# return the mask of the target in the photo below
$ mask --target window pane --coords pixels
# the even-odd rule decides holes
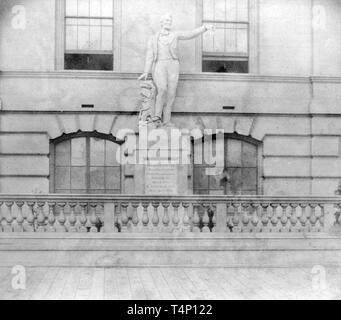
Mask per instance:
[[[100,22],[103,20],[99,19],[89,19],[89,22],[90,26],[101,26],[102,23]]]
[[[71,140],[71,165],[74,166],[85,166],[86,164],[86,138],[77,138]]]
[[[249,143],[243,143],[242,157],[243,167],[257,167],[257,146]]]
[[[234,24],[226,24],[226,37],[224,41],[225,41],[225,47],[226,53],[236,53],[237,49],[236,28],[237,26]]]
[[[105,165],[108,166],[118,166],[121,164],[117,162],[116,157],[116,153],[117,153],[119,149],[119,145],[113,142],[107,140],[105,144],[106,145],[105,160]]]
[[[113,0],[102,0],[102,16],[105,17],[113,17]]]
[[[71,194],[87,194],[87,190],[85,189],[86,190],[82,189],[73,189],[75,190],[71,190]]]
[[[206,60],[206,58],[203,62],[202,68],[203,72],[212,72],[231,73],[248,73],[248,61],[230,61],[224,60],[224,58],[221,59],[223,60]]]
[[[78,0],[78,16],[89,16],[90,9],[89,2],[91,0]]]
[[[229,139],[227,145],[227,167],[241,167],[241,157],[242,145],[241,141],[233,139]]]
[[[87,18],[79,18],[74,20],[78,20],[77,21],[78,26],[84,26],[88,27],[90,24],[90,22],[91,20]]]
[[[101,50],[101,27],[99,26],[91,26],[90,29],[90,42],[89,49],[92,50]]]
[[[224,195],[224,190],[210,190],[209,193],[211,195]]]
[[[237,21],[237,2],[240,0],[227,0],[226,11],[226,21]]]
[[[112,30],[113,32],[112,26],[107,26],[109,27],[104,26],[106,27],[102,27],[102,39],[101,48],[102,50],[106,50],[111,51],[113,47],[112,41],[113,39],[112,34]]]
[[[237,29],[236,34],[237,39],[236,40],[237,46],[236,51],[240,53],[244,53],[247,54],[248,52],[248,34],[247,29]]]
[[[242,173],[240,168],[232,168],[228,169],[230,180],[228,184],[227,183],[227,188],[228,194],[240,194],[240,192],[242,188]]]
[[[210,32],[206,32],[203,36],[203,51],[206,52],[213,52],[214,50],[214,34]]]
[[[216,29],[214,35],[214,52],[225,52],[225,29],[222,24],[218,26],[216,26]]]
[[[103,190],[105,189],[104,180],[104,167],[90,167],[90,189],[95,190]]]
[[[208,189],[208,177],[206,174],[205,167],[195,167],[194,170],[194,189],[204,189],[202,188]]]
[[[91,0],[90,3],[90,16],[95,17],[100,17],[101,15],[101,0]]]
[[[77,0],[66,0],[66,16],[77,16]]]
[[[238,7],[237,14],[237,20],[240,21],[248,21],[248,0],[238,0],[237,3]]]
[[[214,18],[214,1],[210,0],[203,0],[203,19],[206,20],[213,20]]]
[[[225,184],[225,182],[220,175],[215,175],[217,176],[209,176],[209,187],[211,191],[213,189],[224,190]]]
[[[76,50],[77,48],[77,26],[66,26],[66,50]]]
[[[55,174],[55,185],[56,189],[70,189],[70,167],[56,167]]]
[[[105,188],[108,189],[120,189],[121,185],[121,171],[119,167],[109,167],[105,168],[105,176],[106,184]]]
[[[89,49],[89,27],[87,26],[78,26],[78,49],[82,50],[86,50]]]
[[[225,19],[225,14],[226,10],[225,5],[225,0],[214,0],[215,5],[214,14],[214,20],[217,21],[224,21]]]
[[[102,139],[90,138],[90,165],[93,166],[104,166],[105,152],[105,140]]]
[[[85,191],[87,187],[86,184],[86,167],[71,167],[71,189],[77,190],[78,189],[85,189]]]
[[[65,54],[65,69],[70,70],[98,70],[113,71],[113,54]]]
[[[55,151],[56,153],[56,166],[69,166],[70,164],[70,142],[69,140],[57,144],[56,147]]]
[[[120,189],[116,189],[112,190],[107,189],[105,192],[107,194],[120,194],[121,193]]]
[[[257,188],[257,169],[242,169],[242,174],[243,190],[256,190]]]

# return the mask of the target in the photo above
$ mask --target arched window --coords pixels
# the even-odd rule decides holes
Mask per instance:
[[[65,135],[52,141],[51,148],[51,181],[50,186],[51,192],[60,193],[66,193],[83,194],[87,193],[94,194],[121,194],[121,167],[119,162],[116,158],[116,154],[119,147],[119,144],[113,136],[106,135],[95,132],[90,133],[82,132],[69,135]]]
[[[226,134],[220,139],[225,139],[222,143],[224,146],[223,150],[217,150],[218,153],[223,151],[224,167],[216,174],[212,174],[209,168],[215,167],[215,165],[206,165],[204,157],[204,153],[209,151],[209,144],[212,143],[213,157],[216,152],[216,139],[213,135],[211,142],[206,142],[203,140],[193,142],[193,149],[194,155],[193,160],[201,157],[202,163],[196,163],[193,161],[193,194],[234,195],[255,195],[261,193],[260,187],[259,156],[259,142],[251,138],[232,134]]]

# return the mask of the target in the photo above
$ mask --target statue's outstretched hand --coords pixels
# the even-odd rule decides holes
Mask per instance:
[[[148,73],[144,73],[137,79],[140,80],[145,80],[143,81],[147,80],[149,74]]]
[[[204,25],[207,31],[209,31],[214,32],[215,30],[215,26],[210,24],[206,24]]]

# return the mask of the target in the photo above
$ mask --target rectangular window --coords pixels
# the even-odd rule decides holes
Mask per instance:
[[[114,22],[113,13],[113,0],[65,0],[65,42],[64,69],[85,70],[104,70],[113,71],[113,26]]]
[[[248,73],[249,71],[249,0],[203,0],[203,23],[208,24],[212,24],[215,28],[215,32],[208,32],[204,34],[203,41],[203,53],[202,68],[203,72]]]

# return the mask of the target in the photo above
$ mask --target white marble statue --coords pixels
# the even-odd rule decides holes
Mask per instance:
[[[161,31],[149,39],[146,61],[144,72],[139,78],[139,80],[146,80],[151,72],[155,84],[157,88],[157,93],[155,105],[155,114],[153,118],[154,122],[170,125],[172,106],[176,97],[176,93],[179,77],[178,40],[188,40],[199,36],[209,30],[213,30],[213,26],[209,25],[205,25],[199,28],[189,31],[179,31],[173,32],[171,31],[173,19],[171,15],[167,14],[161,18]]]

